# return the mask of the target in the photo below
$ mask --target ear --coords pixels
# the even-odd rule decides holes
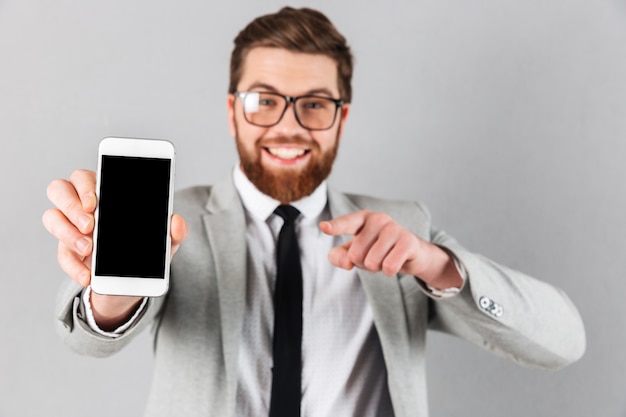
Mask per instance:
[[[236,136],[235,111],[235,107],[234,109],[236,99],[234,94],[229,94],[227,97],[227,107],[229,124],[229,128],[231,136],[234,137]]]
[[[343,134],[343,132],[350,110],[350,104],[344,104],[341,109],[338,132],[337,139],[340,140]]]

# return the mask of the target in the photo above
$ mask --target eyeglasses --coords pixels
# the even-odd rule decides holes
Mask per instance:
[[[338,109],[344,105],[343,100],[313,95],[309,95],[294,97],[287,96],[276,93],[248,91],[249,92],[234,92],[235,96],[241,99],[243,106],[244,116],[247,122],[260,127],[270,127],[278,124],[284,115],[290,103],[293,103],[295,118],[302,127],[309,130],[326,130],[331,128],[335,121]]]

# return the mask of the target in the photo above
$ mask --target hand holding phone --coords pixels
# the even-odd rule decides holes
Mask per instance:
[[[97,207],[95,214],[91,276],[92,290],[99,294],[145,296],[161,296],[167,291],[169,284],[170,254],[171,242],[170,232],[173,201],[175,149],[169,141],[110,137],[102,140],[99,147],[99,156],[96,183]]]

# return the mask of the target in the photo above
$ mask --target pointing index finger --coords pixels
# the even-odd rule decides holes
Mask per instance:
[[[325,233],[333,236],[349,234],[350,235],[356,235],[362,228],[369,211],[365,210],[362,210],[357,212],[337,217],[333,219],[326,221],[320,223],[320,229]]]

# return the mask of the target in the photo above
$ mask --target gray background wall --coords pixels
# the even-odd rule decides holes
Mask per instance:
[[[523,369],[452,337],[434,334],[429,338],[429,394],[432,416],[626,416],[626,302],[626,261],[624,257],[626,150],[626,3],[622,0],[484,0],[339,2],[326,0],[314,4],[328,14],[350,41],[357,58],[352,112],[331,182],[337,188],[393,198],[418,199],[430,206],[435,222],[473,250],[564,288],[579,307],[587,327],[588,349],[584,359],[559,373]],[[95,168],[97,142],[106,135],[166,138],[176,142],[178,153],[177,187],[213,182],[227,174],[237,157],[226,124],[225,98],[231,41],[241,27],[258,14],[276,11],[282,2],[233,1],[216,3],[196,0],[166,1],[0,0],[0,187],[2,191],[0,215],[0,416],[141,416],[151,376],[152,356],[148,333],[118,356],[103,360],[79,357],[62,346],[53,326],[55,292],[63,276],[55,261],[55,242],[43,229],[39,217],[48,206],[44,190],[51,179],[68,176],[75,167]]]

